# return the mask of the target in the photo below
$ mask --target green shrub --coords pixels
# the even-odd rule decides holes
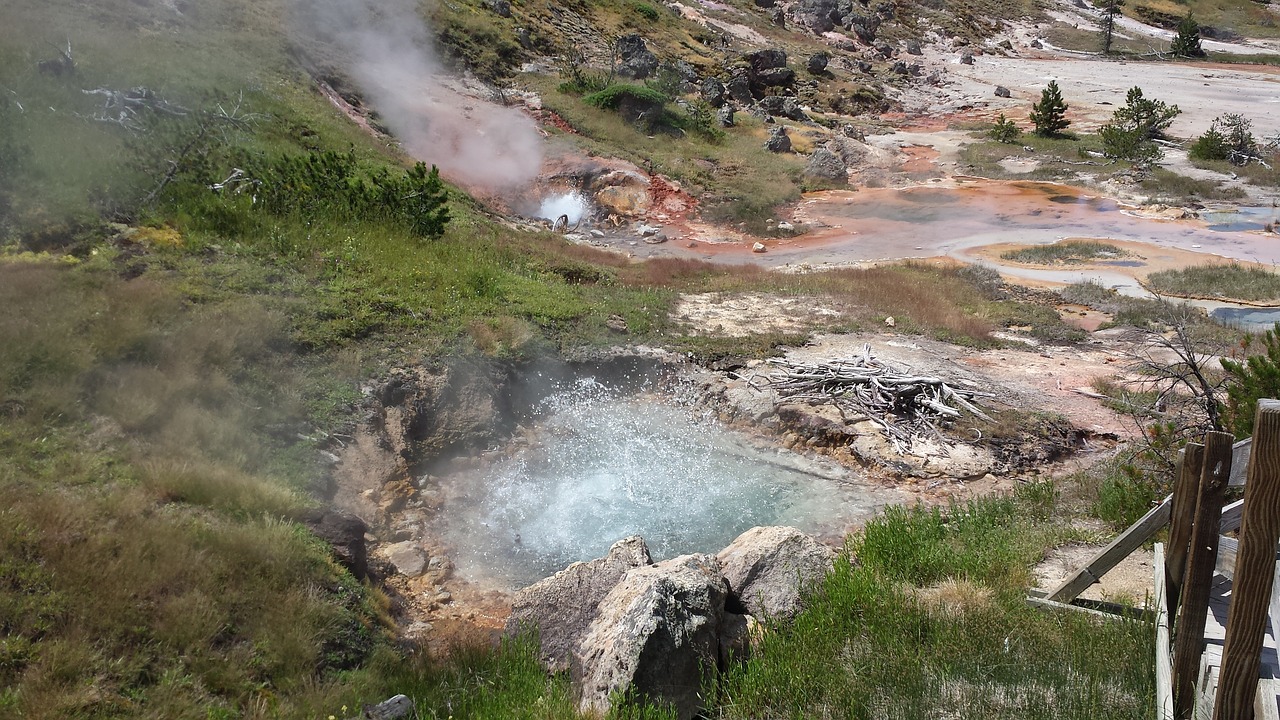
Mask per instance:
[[[1163,153],[1152,141],[1160,137],[1181,111],[1176,105],[1171,106],[1161,101],[1145,99],[1140,87],[1135,86],[1128,91],[1125,105],[1114,112],[1111,122],[1101,128],[1100,133],[1103,141],[1104,153],[1109,157],[1128,160],[1138,163],[1149,163],[1159,159]]]
[[[385,221],[402,225],[417,237],[437,238],[442,235],[450,217],[447,205],[447,194],[437,168],[420,162],[402,175],[394,175],[384,167],[369,173],[359,169],[353,150],[346,153],[312,151],[308,154],[279,156],[274,158],[254,157],[242,154],[238,166],[243,168],[243,178],[236,185],[224,187],[228,196],[252,192],[254,208],[280,216],[300,214],[307,216],[321,215],[333,220]]]
[[[651,107],[662,107],[668,98],[663,93],[643,85],[627,84],[615,84],[585,96],[582,101],[599,109],[618,110],[629,104]]]
[[[1237,437],[1242,439],[1251,435],[1253,431],[1256,403],[1259,398],[1280,398],[1280,323],[1273,328],[1265,331],[1260,339],[1261,352],[1252,352],[1253,336],[1246,336],[1243,345],[1246,356],[1242,360],[1222,359],[1221,365],[1232,376],[1232,381],[1228,386],[1228,393],[1224,415],[1225,424]]]
[[[651,4],[642,0],[633,0],[628,4],[631,10],[644,19],[650,22],[654,22],[658,21],[660,14],[659,10]]]
[[[1191,159],[1205,161],[1226,160],[1237,166],[1242,166],[1259,159],[1259,146],[1251,131],[1252,122],[1239,114],[1229,113],[1215,118],[1210,128],[1195,141],[1187,153]]]
[[[994,125],[988,134],[990,138],[998,142],[1005,143],[1011,143],[1015,142],[1022,132],[1012,120],[1008,120],[1002,112],[997,119]]]

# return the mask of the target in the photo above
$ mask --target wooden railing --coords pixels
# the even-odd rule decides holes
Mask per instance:
[[[1280,720],[1277,698],[1280,678],[1260,681],[1264,641],[1270,628],[1273,639],[1280,640],[1280,590],[1280,579],[1276,573],[1278,544],[1280,540],[1280,400],[1259,400],[1252,438],[1234,443],[1227,433],[1207,433],[1203,443],[1191,443],[1180,458],[1172,494],[1042,597],[1028,598],[1039,606],[1078,609],[1076,597],[1168,523],[1168,544],[1156,544],[1155,585],[1157,717],[1161,720],[1209,720]],[[1205,629],[1215,577],[1219,584],[1231,582],[1220,666],[1205,656]],[[1223,505],[1226,488],[1244,486],[1244,499]],[[1238,539],[1224,535],[1238,530]]]

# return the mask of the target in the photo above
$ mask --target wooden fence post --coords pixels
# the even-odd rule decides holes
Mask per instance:
[[[1181,612],[1176,623],[1173,668],[1175,715],[1179,720],[1191,720],[1196,704],[1195,687],[1204,648],[1204,630],[1217,551],[1221,509],[1231,467],[1233,436],[1228,433],[1212,432],[1206,434],[1203,466],[1182,589]]]
[[[1166,547],[1166,597],[1170,621],[1176,618],[1185,571],[1186,560],[1191,537],[1197,497],[1204,456],[1204,445],[1197,443],[1188,443],[1179,462],[1173,490],[1169,537]]]
[[[1254,701],[1259,681],[1260,655],[1266,631],[1276,565],[1277,544],[1280,540],[1280,400],[1259,400],[1255,418],[1254,441],[1248,471],[1239,545],[1214,715],[1215,720],[1247,720],[1253,717]]]

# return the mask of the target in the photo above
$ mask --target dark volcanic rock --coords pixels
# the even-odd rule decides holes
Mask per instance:
[[[825,52],[818,52],[808,58],[806,65],[809,72],[816,74],[824,72],[826,69],[831,57],[829,53]]]
[[[815,150],[811,155],[804,172],[806,176],[839,183],[847,183],[848,179],[847,170],[847,165],[841,157],[827,148],[823,147]]]
[[[711,106],[718,108],[724,106],[728,99],[725,87],[720,81],[714,78],[707,78],[702,81],[699,89],[701,98]]]
[[[365,536],[367,529],[365,522],[353,514],[331,510],[315,510],[304,516],[303,521],[316,536],[330,545],[336,559],[358,579],[368,578],[367,549],[365,543]]]
[[[619,74],[629,78],[642,79],[648,77],[658,68],[659,62],[657,56],[647,49],[645,41],[639,34],[633,33],[618,37],[617,44],[618,55],[620,59]]]
[[[764,145],[767,150],[777,153],[786,153],[791,151],[792,145],[791,141],[784,127],[779,126],[771,129],[770,134]]]

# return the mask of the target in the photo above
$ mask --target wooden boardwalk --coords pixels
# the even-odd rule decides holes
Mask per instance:
[[[1209,611],[1206,617],[1203,635],[1205,646],[1196,688],[1198,699],[1195,718],[1210,719],[1213,714],[1213,701],[1216,696],[1219,675],[1221,668],[1231,596],[1235,554],[1237,542],[1233,539],[1224,537],[1221,541],[1220,552],[1210,588]],[[1277,642],[1277,636],[1280,632],[1280,613],[1273,613],[1269,618],[1260,655],[1259,682],[1255,707],[1255,720],[1280,720],[1280,646]],[[1164,572],[1164,553],[1158,552],[1156,561],[1157,587]],[[1172,717],[1170,705],[1167,712],[1160,712],[1160,719]]]

